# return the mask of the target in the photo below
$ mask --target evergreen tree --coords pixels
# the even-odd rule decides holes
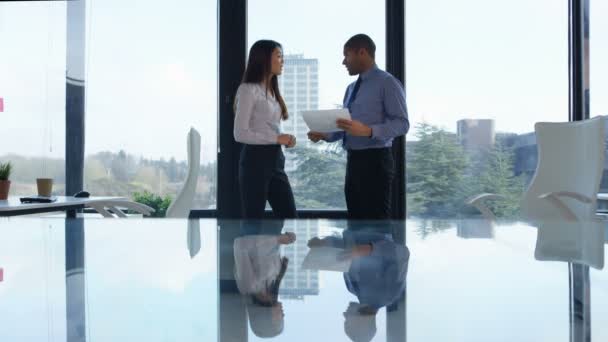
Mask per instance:
[[[408,158],[407,179],[407,205],[408,215],[417,215],[423,217],[477,216],[481,214],[473,207],[466,205],[466,199],[482,193],[494,193],[504,196],[504,199],[489,202],[488,205],[497,217],[515,217],[519,211],[519,201],[523,194],[525,183],[523,177],[516,177],[513,171],[514,155],[512,147],[507,147],[500,142],[496,143],[491,149],[481,149],[464,150],[454,134],[428,124],[420,124],[416,135],[419,140],[413,143],[411,154]]]
[[[471,178],[477,180],[472,184],[476,184],[475,193],[471,193],[471,195],[482,193],[492,193],[504,196],[502,199],[488,202],[488,206],[497,217],[510,218],[517,216],[519,212],[519,202],[523,195],[525,184],[524,178],[515,176],[513,171],[514,157],[513,150],[499,143],[497,143],[486,155],[481,158],[479,174]]]
[[[461,205],[459,187],[464,177],[464,172],[468,167],[469,161],[455,135],[439,128],[428,124],[418,124],[416,136],[419,140],[415,142],[407,168],[408,180],[407,184],[408,208],[408,214],[415,215],[438,217],[456,216]]]
[[[340,151],[324,150],[319,150],[315,148],[297,147],[289,152],[295,159],[297,169],[289,175],[291,184],[293,188],[297,208],[345,208],[344,191],[343,193],[346,164],[344,156]]]

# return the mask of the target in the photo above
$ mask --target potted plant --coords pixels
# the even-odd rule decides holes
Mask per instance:
[[[8,197],[9,190],[11,182],[10,182],[9,178],[11,173],[12,167],[11,162],[6,162],[8,163],[0,163],[0,200],[6,200]]]

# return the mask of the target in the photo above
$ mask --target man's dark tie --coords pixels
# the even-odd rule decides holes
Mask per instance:
[[[362,80],[360,76],[359,76],[354,86],[350,96],[347,103],[347,107],[352,114],[351,106],[356,97],[357,94]]]
[[[351,106],[356,97],[362,81],[361,76],[359,76],[348,99],[346,106],[352,114]],[[346,133],[342,138],[342,144],[344,148],[346,145]]]

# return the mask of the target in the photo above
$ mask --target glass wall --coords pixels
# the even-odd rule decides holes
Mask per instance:
[[[86,223],[86,290],[87,341],[168,341],[220,341],[218,334],[218,275],[217,224],[213,221],[172,221],[176,224],[169,224],[164,220],[146,220],[146,226],[134,225],[125,219],[110,226],[100,220],[94,220]],[[145,242],[140,239],[146,235]],[[122,235],[122,239],[115,238]]]
[[[3,220],[0,232],[0,293],[2,300],[0,307],[0,335],[4,341],[79,341],[75,339],[68,339],[66,329],[67,298],[66,293],[69,289],[66,276],[66,251],[65,224],[61,220]]]
[[[590,16],[590,35],[589,39],[590,61],[590,116],[608,115],[608,66],[605,61],[608,60],[608,24],[605,19],[605,14],[608,13],[608,3],[604,1],[592,1],[590,3],[589,18]],[[600,193],[608,193],[608,169],[605,167],[600,189]],[[608,201],[600,200],[597,207],[604,212],[608,208]]]
[[[100,2],[91,2],[87,8],[86,121],[85,189],[95,195],[115,195],[135,198],[146,203],[154,203],[154,198],[174,198],[181,188],[188,173],[187,152],[187,134],[192,126],[201,134],[201,162],[194,208],[214,208],[216,203],[217,111],[217,19],[216,0],[183,0],[168,2],[132,1],[127,4],[117,0]]]
[[[446,0],[407,0],[406,16],[406,90],[412,127],[407,137],[407,210],[410,217],[446,217],[478,215],[476,211],[464,204],[466,198],[484,192],[506,194],[507,200],[493,205],[492,209],[500,217],[516,216],[518,211],[518,202],[536,167],[536,143],[533,131],[535,121],[568,121],[568,3],[549,0],[494,2],[475,0],[454,1]]]
[[[300,114],[301,110],[342,108],[344,93],[348,84],[355,81],[357,77],[351,77],[342,64],[344,43],[352,36],[358,33],[366,33],[375,41],[377,48],[376,59],[380,68],[385,69],[385,2],[353,1],[322,1],[316,0],[290,3],[288,7],[280,0],[250,0],[248,11],[248,47],[260,39],[272,39],[282,43],[284,50],[284,66],[283,73],[279,80],[281,91],[287,105],[290,117],[282,126],[284,133],[293,134],[297,139],[297,146],[292,150],[286,150],[286,169],[294,192],[297,209],[346,209],[343,190],[346,159],[340,142],[331,144],[322,143],[314,144],[308,142],[307,135],[308,129]]]
[[[605,19],[605,16],[608,11],[608,2],[604,1],[591,0],[589,13],[590,21],[590,106],[591,116],[608,115],[608,66],[606,62],[608,59],[608,23]]]
[[[66,7],[66,2],[0,2],[0,163],[10,162],[14,168],[10,178],[12,182],[9,195],[15,196],[36,194],[36,178],[53,177],[55,184],[53,193],[57,195],[64,193],[65,183],[65,133]]]

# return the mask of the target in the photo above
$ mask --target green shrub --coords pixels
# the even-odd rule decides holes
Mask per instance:
[[[156,211],[150,215],[152,217],[165,217],[168,208],[172,201],[171,197],[167,195],[164,198],[160,196],[144,190],[144,193],[137,192],[133,193],[133,201],[152,207]]]

